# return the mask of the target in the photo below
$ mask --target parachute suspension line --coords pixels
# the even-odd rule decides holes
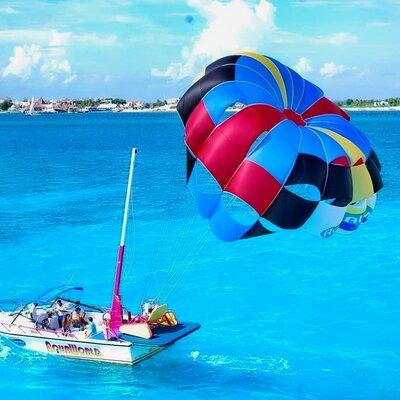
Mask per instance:
[[[69,286],[75,277],[78,267],[79,266],[75,265],[75,268],[72,274],[71,275],[71,276],[66,285]]]
[[[198,246],[187,253],[186,257],[182,261],[181,263],[176,266],[174,271],[168,282],[164,284],[156,298],[157,301],[159,301],[166,290],[167,284],[172,283],[175,277],[177,277],[171,288],[167,291],[162,301],[163,304],[167,299],[176,289],[179,285],[184,275],[191,266],[195,260],[198,255],[204,247],[206,243],[209,239],[211,235],[208,235],[208,227],[205,227],[205,230],[198,242]],[[234,195],[232,196],[225,208],[229,211],[237,199]]]
[[[130,256],[129,257],[128,265],[123,279],[126,280],[129,276],[132,270],[134,263],[136,251],[136,222],[135,218],[133,200],[131,200],[130,203],[130,214],[132,229],[132,234],[128,234],[128,239],[132,240],[132,246],[129,246],[129,248],[132,248],[132,252]],[[133,189],[131,187],[131,194]],[[132,195],[131,195],[131,199],[133,199]],[[132,239],[129,238],[132,237]]]
[[[174,210],[177,202],[177,195],[174,202],[173,200],[173,190],[175,186],[174,181],[175,183],[174,177],[178,176],[177,175],[179,164],[176,162],[172,171],[170,172],[168,181],[170,181],[166,204],[164,210],[159,231],[159,236],[154,248],[153,256],[151,261],[149,265],[148,271],[143,289],[142,298],[142,303],[143,303],[148,293],[150,293],[153,283],[154,270],[157,266],[159,258],[161,246],[162,242],[165,237],[166,230],[168,226],[167,221],[171,214],[170,210]]]
[[[175,272],[171,278],[171,282],[176,277],[175,281],[168,291],[164,291],[157,296],[157,300],[161,299],[161,296],[164,294],[162,301],[159,303],[165,303],[168,297],[176,290],[180,283],[184,275],[192,265],[195,260],[209,239],[210,235],[208,233],[208,226],[205,231],[199,240],[196,248],[190,252],[189,252]]]
[[[179,261],[184,254],[185,250],[184,246],[182,244],[188,236],[192,228],[193,224],[195,220],[195,216],[190,207],[187,207],[185,216],[183,221],[188,221],[187,223],[183,223],[180,233],[177,236],[178,238],[175,243],[174,250],[174,259],[169,268],[165,272],[164,278],[157,295],[156,298],[158,298],[160,293],[164,291],[166,286],[170,283],[172,274],[174,277],[180,265]],[[189,214],[192,214],[192,216],[189,220]],[[197,183],[197,173],[195,177]]]
[[[179,269],[179,261],[184,254],[187,249],[183,246],[183,243],[190,233],[193,227],[193,224],[196,218],[196,217],[188,206],[184,220],[189,222],[182,224],[181,232],[177,235],[177,239],[173,250],[174,258],[165,274],[163,281],[159,290],[159,294],[163,291],[170,281],[172,279],[171,276],[174,275],[176,270]],[[193,214],[191,218],[189,218],[189,214]]]
[[[159,236],[153,248],[153,255],[151,261],[149,265],[148,271],[143,289],[142,298],[142,304],[145,299],[146,295],[150,290],[152,283],[152,278],[154,274],[154,270],[157,264],[159,258],[159,254],[163,237],[165,237],[164,234],[166,224],[167,216],[169,209],[169,204],[172,184],[170,188],[168,192],[167,201],[166,205],[164,209],[163,216],[161,220],[161,225],[159,231]]]

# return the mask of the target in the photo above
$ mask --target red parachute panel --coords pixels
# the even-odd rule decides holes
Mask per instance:
[[[249,204],[250,204],[261,216],[273,201],[281,189],[280,183],[267,171],[259,165],[248,160],[244,161],[227,186],[225,190],[237,196]]]

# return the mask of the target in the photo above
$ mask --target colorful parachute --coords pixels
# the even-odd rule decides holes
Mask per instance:
[[[230,241],[272,233],[280,230],[301,229],[326,237],[330,236],[337,230],[350,232],[366,221],[375,205],[376,193],[383,187],[380,175],[381,166],[365,135],[349,122],[350,118],[344,111],[324,96],[322,90],[273,58],[251,53],[223,57],[209,65],[202,76],[187,91],[178,104],[178,112],[185,126],[185,141],[187,148],[187,183],[196,201],[200,214],[209,220],[213,231],[220,239]],[[238,103],[245,106],[226,119],[227,108]]]

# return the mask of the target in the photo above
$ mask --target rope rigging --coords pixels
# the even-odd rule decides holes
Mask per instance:
[[[155,272],[158,268],[160,261],[160,255],[163,243],[168,252],[173,255],[173,260],[169,263],[169,267],[164,272],[164,276],[155,296],[151,296],[157,303],[164,303],[177,288],[181,282],[185,274],[195,261],[210,237],[207,225],[204,231],[197,236],[197,240],[186,240],[193,231],[197,217],[190,206],[187,206],[184,214],[182,217],[183,222],[177,230],[174,242],[170,249],[165,245],[170,222],[177,226],[177,218],[174,219],[174,211],[179,210],[177,204],[185,202],[185,197],[186,193],[184,190],[176,191],[179,163],[174,163],[174,167],[170,170],[168,182],[170,181],[166,203],[158,232],[159,234],[148,269],[143,287],[142,299],[141,303],[148,299],[147,295],[151,293],[154,283]],[[129,232],[128,239],[132,244],[129,248],[133,249],[129,254],[126,271],[123,279],[126,280],[132,271],[135,260],[136,248],[136,224],[134,210],[133,197],[132,195],[130,205],[130,219],[132,226],[132,231]],[[228,210],[232,207],[237,197],[232,196],[224,207]],[[184,246],[186,242],[190,246]]]
[[[179,262],[180,258],[175,258],[173,265],[173,270],[170,274],[166,276],[167,280],[164,283],[156,297],[157,302],[161,303],[165,303],[167,299],[178,287],[184,275],[192,265],[207,242],[211,237],[208,231],[208,227],[206,226],[203,233],[198,240],[194,241],[192,249],[187,252],[185,257]],[[229,201],[225,206],[228,211],[231,209],[237,199],[235,196],[232,196]],[[187,233],[191,232],[191,225],[188,225]],[[172,286],[168,289],[169,284]]]
[[[148,293],[151,293],[152,287],[154,284],[154,277],[156,268],[160,258],[161,245],[165,239],[168,226],[168,218],[171,218],[171,211],[175,209],[178,202],[179,196],[173,196],[176,184],[176,180],[179,174],[178,173],[179,163],[174,163],[174,168],[170,172],[168,176],[169,188],[168,193],[160,226],[158,239],[155,244],[153,254],[153,256],[148,268],[148,272],[146,275],[145,283],[143,287],[142,300],[142,304],[146,297]]]
[[[201,237],[198,242],[196,247],[187,255],[176,270],[171,276],[169,281],[171,282],[175,281],[169,290],[166,290],[167,285],[164,286],[156,298],[159,303],[165,303],[168,297],[176,290],[180,283],[184,275],[187,271],[190,268],[200,252],[204,247],[209,238],[208,231],[206,230]]]
[[[190,208],[188,206],[184,219],[185,223],[182,224],[181,231],[177,238],[172,254],[174,254],[174,260],[170,264],[170,266],[166,272],[163,282],[158,292],[161,293],[169,283],[172,279],[172,276],[175,276],[177,270],[179,270],[180,263],[179,262],[187,251],[183,244],[188,242],[186,239],[189,235],[193,228],[194,221],[196,220],[196,216],[192,213]],[[160,296],[158,294],[157,298]],[[188,216],[191,214],[191,217]]]

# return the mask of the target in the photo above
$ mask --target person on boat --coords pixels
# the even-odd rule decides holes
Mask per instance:
[[[80,313],[81,313],[83,319],[85,316],[85,311],[83,310],[83,306],[81,304],[79,300],[74,304],[76,304],[76,308],[79,308],[80,309]]]
[[[73,325],[72,315],[68,313],[69,314],[66,314],[64,319],[63,320],[63,331],[66,332],[71,332]]]
[[[85,329],[85,336],[88,338],[97,334],[97,328],[94,322],[93,321],[93,317],[90,316],[88,319],[88,322]]]
[[[49,322],[49,328],[53,330],[55,330],[59,329],[58,318],[56,314],[53,311],[49,310],[48,312],[47,310],[46,316]]]
[[[152,302],[153,303],[147,302],[145,302],[142,307],[142,317],[146,318],[146,319],[150,316],[152,312],[157,306],[157,305]]]
[[[46,317],[40,322],[38,322],[36,323],[37,327],[45,330],[53,330],[50,327],[49,323],[49,319]]]
[[[65,317],[68,312],[68,311],[64,306],[61,300],[59,298],[56,302],[55,311],[57,313],[58,317],[59,328],[63,328],[63,322]]]
[[[79,306],[77,307],[76,307],[71,316],[72,320],[73,327],[77,328],[81,328],[84,325],[86,325],[86,322],[84,318],[84,313]]]
[[[36,302],[34,302],[30,304],[29,309],[29,313],[30,317],[33,322],[37,322],[38,318],[38,314],[37,309],[38,303]]]

